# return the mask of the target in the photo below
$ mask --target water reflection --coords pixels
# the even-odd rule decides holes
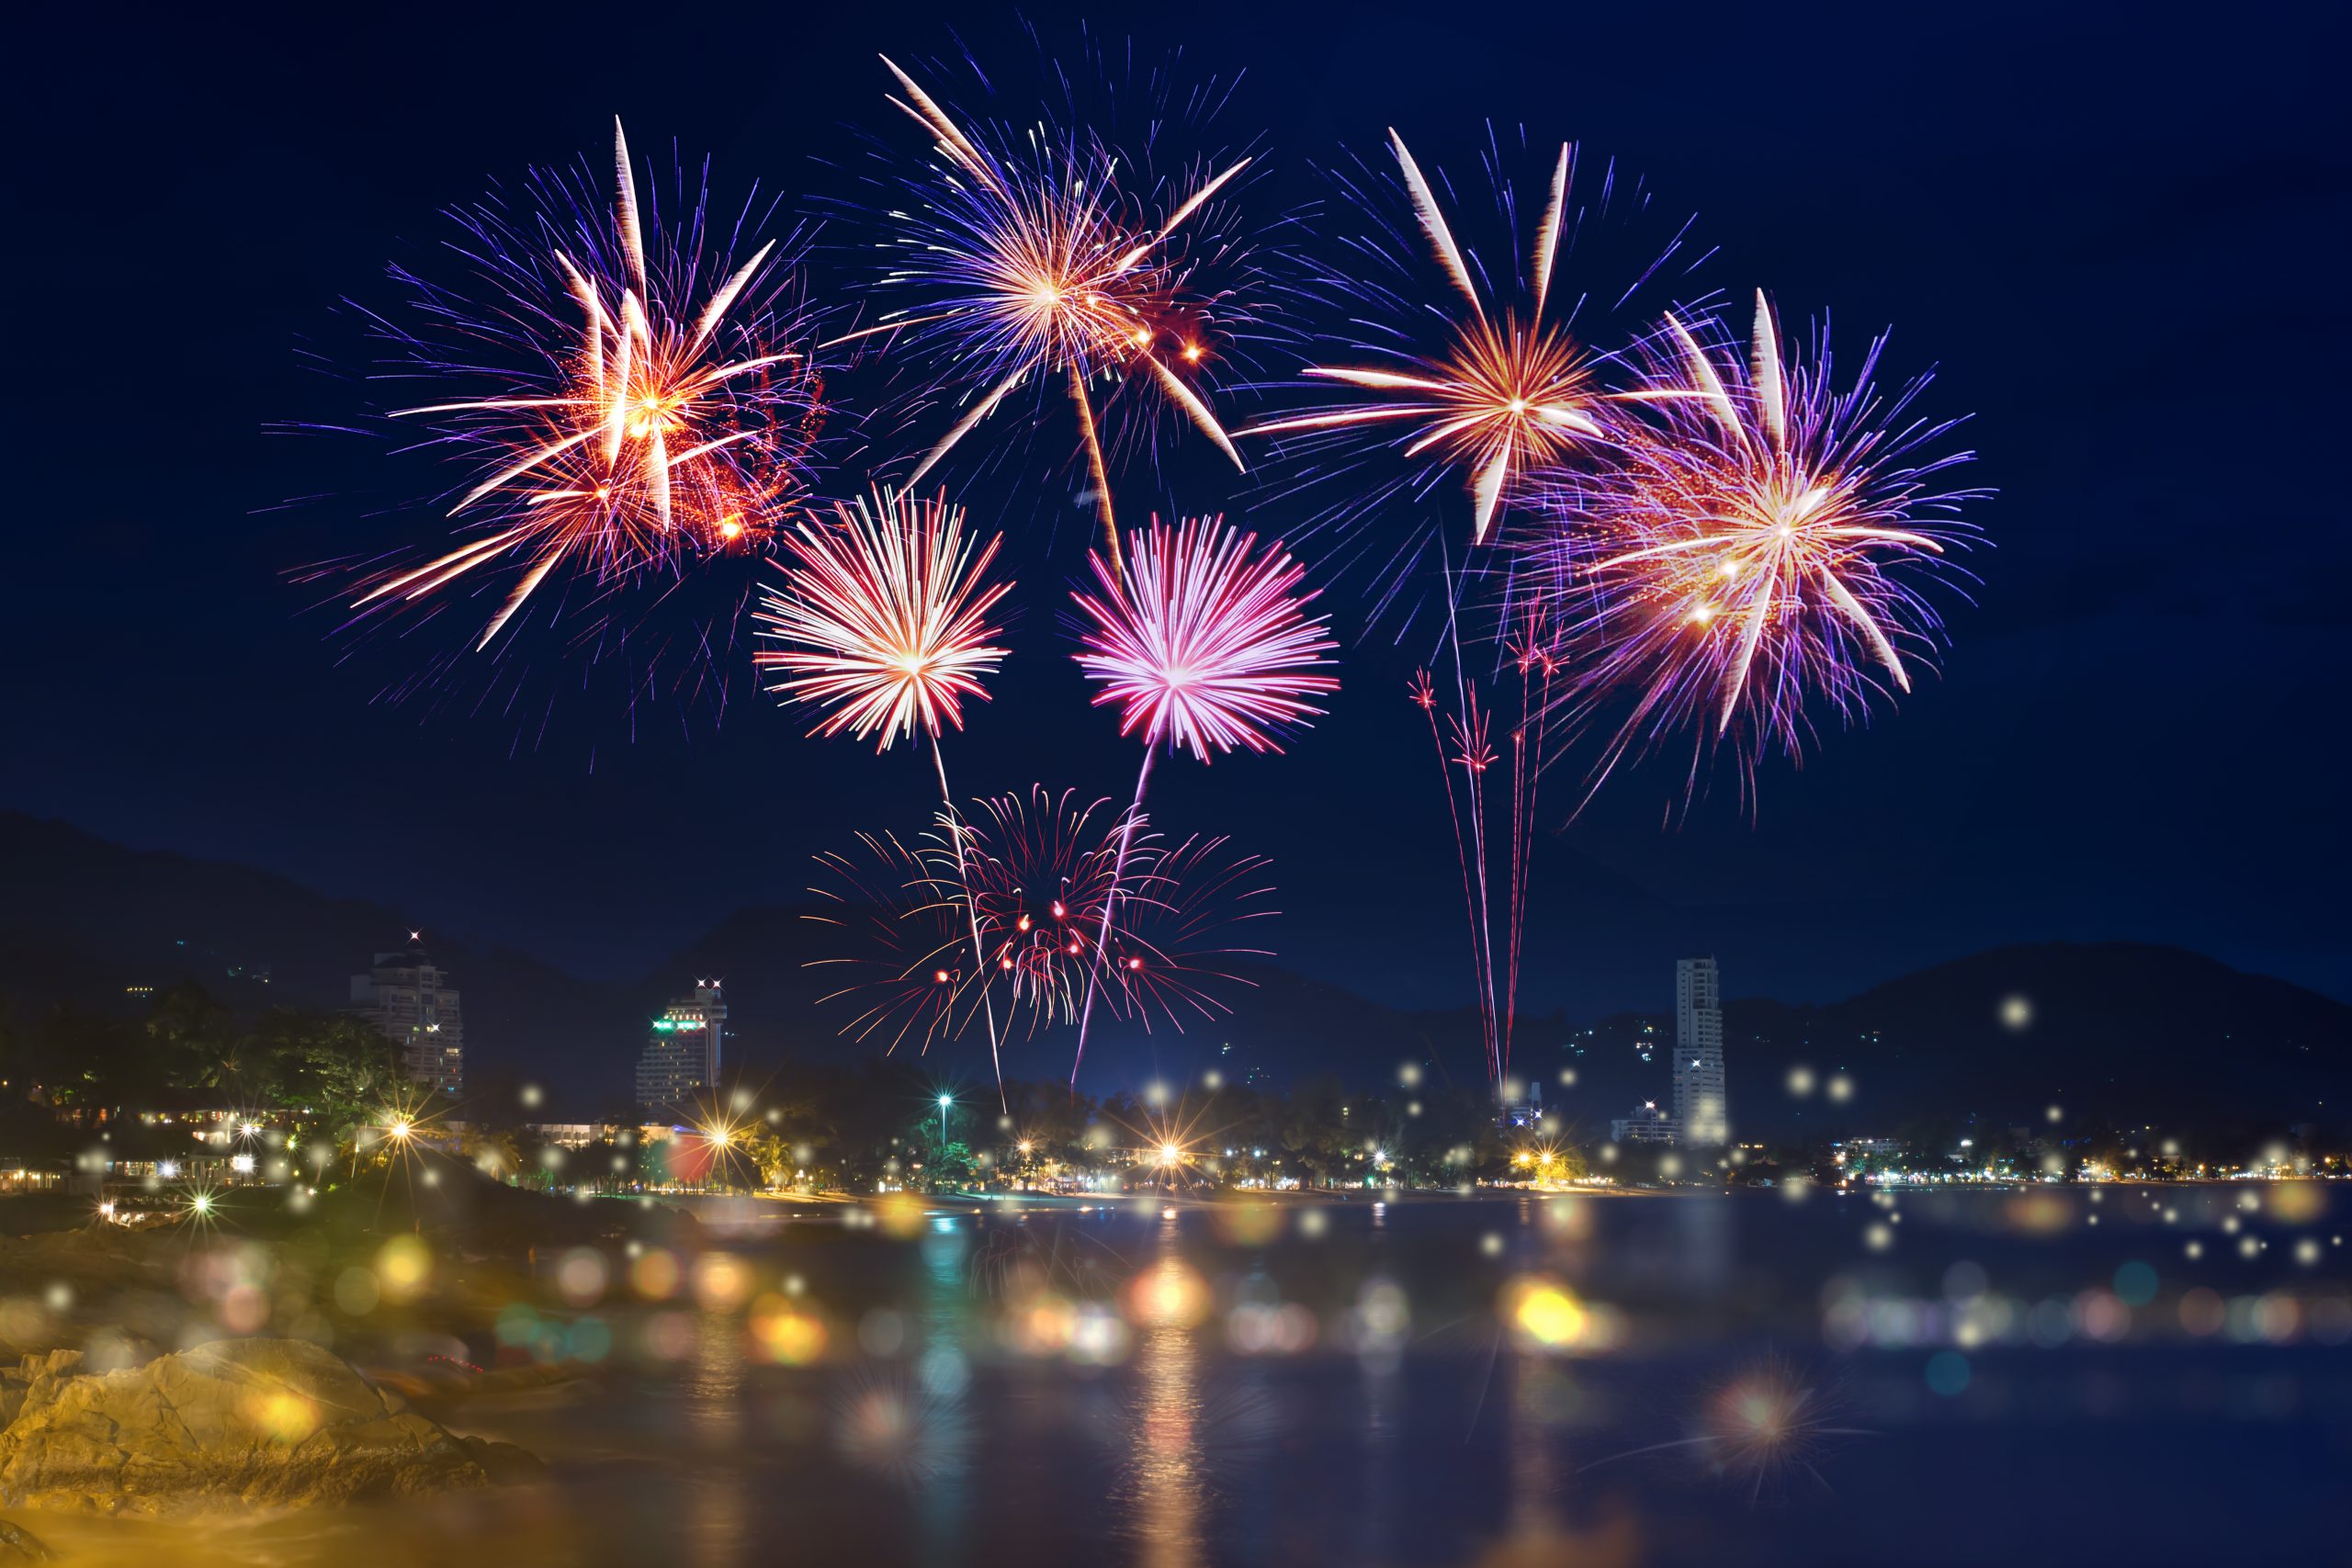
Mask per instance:
[[[681,1533],[687,1561],[712,1568],[731,1568],[744,1560],[751,1528],[741,1473],[733,1457],[741,1451],[745,1418],[742,1395],[746,1370],[741,1322],[730,1314],[707,1312],[697,1314],[697,1333],[687,1384],[686,1424],[696,1462],[686,1481]]]
[[[1891,1211],[1869,1197],[1579,1200],[1336,1206],[1285,1213],[1280,1232],[1211,1214],[932,1215],[916,1233],[798,1232],[726,1261],[706,1247],[662,1280],[628,1268],[596,1314],[612,1329],[610,1359],[568,1383],[507,1385],[429,1409],[466,1433],[514,1440],[551,1463],[545,1482],[373,1510],[209,1526],[8,1514],[89,1568],[382,1567],[412,1562],[732,1564],[793,1559],[1006,1568],[1110,1560],[1174,1567],[1334,1562],[1470,1568],[1612,1562],[1809,1564],[1879,1553],[1986,1561],[2026,1517],[2058,1561],[2154,1561],[2340,1556],[2341,1448],[2352,1303],[2337,1221],[2313,1197],[2232,1190],[1906,1195],[1894,1246],[1866,1239]],[[514,1367],[526,1353],[487,1325],[472,1359]],[[517,1291],[541,1330],[578,1308]],[[2084,1512],[2080,1496],[2127,1493],[2132,1509]],[[2228,1515],[2202,1506],[2219,1484],[2250,1500]]]
[[[1205,1288],[1176,1252],[1177,1223],[1171,1217],[1161,1222],[1159,1260],[1136,1287],[1136,1316],[1143,1332],[1135,1360],[1143,1393],[1134,1441],[1132,1472],[1136,1527],[1142,1537],[1137,1561],[1145,1568],[1191,1568],[1202,1560],[1203,1461],[1198,1434],[1201,1418],[1200,1350],[1193,1331],[1205,1304]]]
[[[967,1234],[952,1219],[937,1222],[921,1244],[923,1276],[917,1374],[920,1419],[927,1430],[928,1473],[918,1495],[920,1534],[927,1562],[950,1562],[967,1524],[967,1465],[964,1441],[965,1403],[969,1376],[965,1339],[971,1306],[971,1288],[966,1267]]]

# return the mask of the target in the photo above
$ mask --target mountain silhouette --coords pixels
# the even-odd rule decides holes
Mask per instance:
[[[1725,1005],[1725,1038],[1734,1126],[1744,1135],[1851,1133],[1972,1115],[2005,1125],[2044,1122],[2051,1105],[2075,1122],[2278,1128],[2352,1122],[2352,1006],[2182,950],[2151,944],[2047,942],[1999,948],[1934,965],[1826,1005],[1742,998]],[[393,910],[330,897],[254,868],[115,845],[62,822],[0,813],[0,995],[22,1016],[61,1003],[125,1011],[142,1004],[128,988],[194,980],[246,1011],[274,1004],[339,1008],[374,953],[407,947],[411,929]],[[730,1056],[755,1075],[786,1063],[855,1064],[880,1049],[840,1033],[854,1009],[819,1000],[841,982],[811,961],[839,952],[839,937],[808,918],[835,908],[810,903],[735,909],[688,947],[635,976],[583,978],[503,944],[426,931],[425,945],[464,996],[469,1074],[511,1074],[548,1087],[550,1115],[597,1113],[622,1104],[650,1016],[702,978],[720,979],[730,1003]],[[1415,1063],[1433,1084],[1484,1082],[1484,1044],[1476,1011],[1407,1012],[1261,960],[1234,961],[1214,993],[1220,1007],[1144,1026],[1097,1012],[1080,1087],[1100,1090],[1159,1077],[1179,1084],[1214,1068],[1230,1079],[1283,1085],[1317,1073],[1370,1088]],[[1671,1008],[1664,1007],[1579,1024],[1556,1012],[1515,1019],[1511,1067],[1585,1136],[1637,1102],[1670,1097]],[[1067,1029],[1004,1043],[1008,1077],[1065,1077],[1073,1043]],[[990,1076],[986,1038],[977,1030],[922,1058],[944,1083],[978,1083]],[[1660,1001],[1669,999],[1671,953],[1658,954]],[[1788,1085],[1800,1066],[1822,1088],[1799,1096]],[[1833,1102],[1823,1089],[1840,1074],[1853,1093]]]

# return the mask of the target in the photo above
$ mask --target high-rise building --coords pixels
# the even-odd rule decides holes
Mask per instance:
[[[370,974],[350,976],[350,1000],[354,1009],[399,1048],[403,1072],[412,1081],[437,1094],[458,1096],[463,1088],[463,1028],[459,995],[449,975],[433,964],[418,942],[405,953],[376,953]]]
[[[1674,1121],[1678,1123],[1681,1141],[1693,1145],[1722,1145],[1729,1141],[1720,983],[1716,960],[1710,957],[1678,960],[1676,995],[1677,1033],[1673,1068]]]
[[[636,1098],[640,1109],[656,1115],[675,1115],[690,1108],[696,1089],[715,1087],[719,1080],[723,1031],[728,1012],[718,980],[697,981],[693,996],[673,1001],[652,1023],[637,1069]]]
[[[1611,1137],[1613,1142],[1620,1144],[1671,1144],[1681,1140],[1679,1128],[1674,1119],[1658,1108],[1655,1101],[1645,1101],[1626,1117],[1612,1119]]]

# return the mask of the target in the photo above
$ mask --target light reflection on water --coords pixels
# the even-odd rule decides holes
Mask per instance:
[[[1176,1250],[1177,1223],[1172,1217],[1161,1221],[1159,1258],[1138,1288],[1148,1306],[1136,1360],[1143,1389],[1131,1461],[1141,1568],[1193,1568],[1201,1559],[1201,1516],[1204,1484],[1197,1427],[1201,1416],[1200,1352],[1193,1335],[1193,1295],[1202,1288]]]
[[[920,1242],[923,1270],[917,1376],[919,1406],[931,1457],[916,1495],[924,1561],[951,1562],[967,1525],[967,1471],[965,1405],[969,1376],[964,1337],[973,1310],[972,1283],[967,1273],[967,1230],[937,1226]]]
[[[2072,1226],[2011,1224],[2007,1196],[1909,1201],[1892,1251],[1866,1247],[1860,1231],[1887,1210],[1860,1201],[1747,1198],[1333,1206],[1329,1224],[1236,1241],[1206,1213],[935,1217],[912,1239],[805,1229],[733,1242],[756,1292],[785,1288],[831,1325],[827,1353],[806,1365],[763,1355],[743,1307],[605,1301],[616,1346],[664,1345],[567,1393],[468,1405],[445,1416],[458,1429],[521,1442],[553,1464],[550,1485],[347,1514],[188,1527],[30,1517],[35,1530],[93,1568],[360,1568],[433,1560],[537,1568],[582,1562],[1031,1564],[1066,1561],[1178,1568],[1338,1561],[1449,1568],[1645,1562],[1965,1561],[2001,1517],[2029,1522],[2060,1559],[2199,1554],[2217,1524],[2193,1500],[2226,1487],[2245,1547],[2309,1545],[2314,1507],[2344,1485],[2325,1439],[2352,1410],[2352,1370],[2307,1312],[2238,1312],[2252,1292],[2294,1288],[2346,1295],[2346,1269],[2295,1263],[2293,1232],[2263,1258],[2184,1263],[2181,1231],[2118,1193],[2104,1228]],[[1709,1472],[1692,1423],[1766,1360],[1836,1398],[1833,1438],[1758,1506],[1752,1485]],[[1537,1272],[1623,1318],[1623,1339],[1540,1354],[1492,1314],[1504,1280]],[[1004,1326],[1042,1302],[1085,1302],[1125,1326],[1115,1349],[1092,1356],[1018,1347]],[[1999,1299],[2076,1319],[2071,1337],[2000,1332]],[[1965,1388],[1941,1393],[1929,1360],[1976,1323],[1992,1337],[1968,1350]],[[2164,1294],[2148,1306],[2118,1305],[2111,1287],[2130,1259],[2150,1260]],[[1302,1308],[1320,1330],[1297,1346],[1266,1348],[1274,1309]],[[2254,1235],[2268,1219],[2216,1201],[2208,1235]],[[2212,1337],[2188,1338],[2183,1292],[2216,1292]],[[2133,1500],[2088,1524],[2075,1500],[2092,1493]]]

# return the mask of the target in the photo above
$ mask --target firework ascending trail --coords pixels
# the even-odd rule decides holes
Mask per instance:
[[[1194,381],[1213,356],[1212,323],[1239,309],[1229,296],[1204,287],[1191,245],[1231,269],[1231,249],[1214,232],[1217,198],[1251,164],[1246,156],[1192,182],[1184,194],[1156,209],[1120,183],[1136,164],[1089,133],[1045,126],[1018,137],[982,124],[966,127],[886,57],[904,98],[892,99],[933,136],[937,166],[901,197],[899,256],[884,284],[908,301],[853,337],[879,339],[921,359],[938,388],[969,405],[908,477],[912,485],[1023,386],[1065,389],[1071,400],[1111,558],[1120,556],[1097,387],[1137,387],[1194,424],[1239,468],[1243,461]]]
[[[1549,162],[1547,198],[1531,234],[1519,234],[1514,194],[1497,175],[1497,197],[1515,250],[1525,243],[1525,265],[1500,274],[1520,279],[1517,288],[1496,288],[1492,273],[1456,235],[1434,184],[1394,130],[1388,141],[1411,220],[1347,245],[1352,272],[1327,277],[1317,289],[1347,306],[1350,337],[1330,346],[1335,360],[1305,367],[1306,385],[1326,389],[1313,406],[1255,424],[1238,434],[1284,438],[1285,449],[1307,459],[1334,456],[1348,468],[1384,450],[1394,456],[1395,477],[1351,479],[1351,495],[1335,510],[1352,516],[1411,504],[1447,478],[1465,487],[1471,502],[1470,543],[1487,544],[1524,475],[1575,459],[1609,441],[1612,394],[1600,378],[1604,361],[1591,336],[1681,248],[1679,231],[1626,277],[1617,301],[1592,308],[1582,289],[1564,287],[1557,274],[1570,244],[1606,210],[1617,181],[1613,167],[1602,172],[1597,197],[1583,193],[1575,147],[1563,143]],[[1339,175],[1347,209],[1378,214],[1388,184],[1367,171]],[[1435,303],[1423,297],[1432,263],[1446,293]]]
[[[1094,703],[1121,705],[1121,734],[1142,733],[1146,752],[1120,838],[1123,846],[1139,821],[1153,758],[1164,739],[1172,750],[1187,749],[1206,764],[1213,750],[1280,751],[1275,728],[1304,724],[1322,712],[1309,700],[1338,690],[1337,677],[1318,672],[1336,648],[1323,617],[1306,613],[1315,594],[1301,592],[1305,569],[1277,545],[1252,559],[1257,538],[1214,519],[1188,519],[1173,530],[1158,522],[1135,535],[1124,569],[1097,551],[1089,558],[1102,594],[1072,594],[1088,626],[1076,659],[1100,686]],[[1091,981],[1081,1009],[1073,1080],[1083,1056],[1093,991]],[[1121,866],[1114,863],[1114,897],[1105,900],[1105,936]]]
[[[962,699],[987,697],[980,678],[994,674],[1005,654],[989,617],[1012,583],[984,581],[1001,541],[992,536],[974,558],[960,508],[950,508],[943,496],[922,503],[899,491],[841,506],[831,525],[800,525],[786,539],[786,590],[763,593],[760,635],[792,646],[757,654],[755,664],[782,673],[769,689],[785,699],[831,708],[811,734],[863,739],[878,732],[877,750],[922,728],[930,739],[947,829],[956,849],[958,876],[1000,1088],[1003,1080],[993,1003],[989,1000],[978,915],[963,878],[965,830],[956,815],[940,742],[944,726],[962,728]]]
[[[519,204],[498,199],[453,213],[466,232],[455,248],[474,268],[472,297],[395,270],[415,295],[409,320],[375,317],[375,330],[393,345],[378,378],[432,389],[390,411],[390,419],[466,470],[446,510],[461,536],[432,559],[372,570],[353,601],[362,624],[402,611],[426,617],[448,598],[497,589],[498,603],[469,643],[486,650],[541,604],[551,622],[585,604],[609,617],[614,592],[643,575],[675,575],[700,558],[761,548],[780,519],[804,502],[820,411],[819,380],[806,355],[809,322],[791,294],[791,254],[769,240],[740,260],[729,254],[729,231],[707,223],[703,197],[690,193],[684,221],[664,228],[654,198],[641,201],[625,139],[616,122],[610,199],[586,174],[534,173]],[[603,641],[601,620],[575,641],[593,649]],[[748,210],[734,233],[757,227]]]
[[[1509,1068],[1535,831],[1538,790],[1544,762],[1543,720],[1561,660],[1540,615],[1531,615],[1503,648],[1520,680],[1521,719],[1510,735],[1508,858],[1500,876],[1505,896],[1499,915],[1505,952],[1498,972],[1495,953],[1495,880],[1489,874],[1487,774],[1498,759],[1491,739],[1492,706],[1481,704],[1476,687],[1465,677],[1457,677],[1456,699],[1440,729],[1438,692],[1427,669],[1417,671],[1408,693],[1427,716],[1442,776],[1463,880],[1473,951],[1474,978],[1490,1078],[1499,1083]],[[1458,767],[1464,776],[1458,798],[1453,774]]]
[[[1148,1023],[1156,1014],[1181,1027],[1186,1012],[1213,1016],[1223,1009],[1212,991],[1224,958],[1267,955],[1262,949],[1218,945],[1226,927],[1267,914],[1264,859],[1233,855],[1221,837],[1169,841],[1147,829],[1131,834],[1111,801],[1039,788],[981,800],[961,816],[962,859],[957,856],[957,813],[943,811],[937,829],[911,842],[888,836],[862,835],[860,853],[820,855],[831,884],[814,890],[843,908],[822,920],[853,936],[862,953],[822,962],[846,971],[846,983],[825,998],[854,998],[866,1005],[843,1031],[862,1040],[883,1032],[894,1047],[912,1034],[923,1044],[956,1038],[981,1014],[985,997],[1001,991],[1008,1029],[1032,1036],[1053,1025],[1077,1022],[1089,987],[1097,982],[1115,1014]],[[967,959],[976,925],[980,962]]]
[[[1941,639],[1940,620],[1919,587],[1951,567],[1948,551],[1973,538],[1956,511],[1984,491],[1939,489],[1937,476],[1972,455],[1930,452],[1954,426],[1908,416],[1924,378],[1887,399],[1871,383],[1885,339],[1873,341],[1852,389],[1837,390],[1824,332],[1809,362],[1785,353],[1769,305],[1759,291],[1749,355],[1720,352],[1672,317],[1652,344],[1642,400],[1654,417],[1607,470],[1561,477],[1551,488],[1552,525],[1536,544],[1577,659],[1577,680],[1554,716],[1572,729],[1610,728],[1591,782],[1682,731],[1695,743],[1689,787],[1695,787],[1701,758],[1720,745],[1733,750],[1745,793],[1759,757],[1772,749],[1801,758],[1817,702],[1849,724],[1866,719],[1874,696],[1910,691],[1912,670],[1928,663]]]

